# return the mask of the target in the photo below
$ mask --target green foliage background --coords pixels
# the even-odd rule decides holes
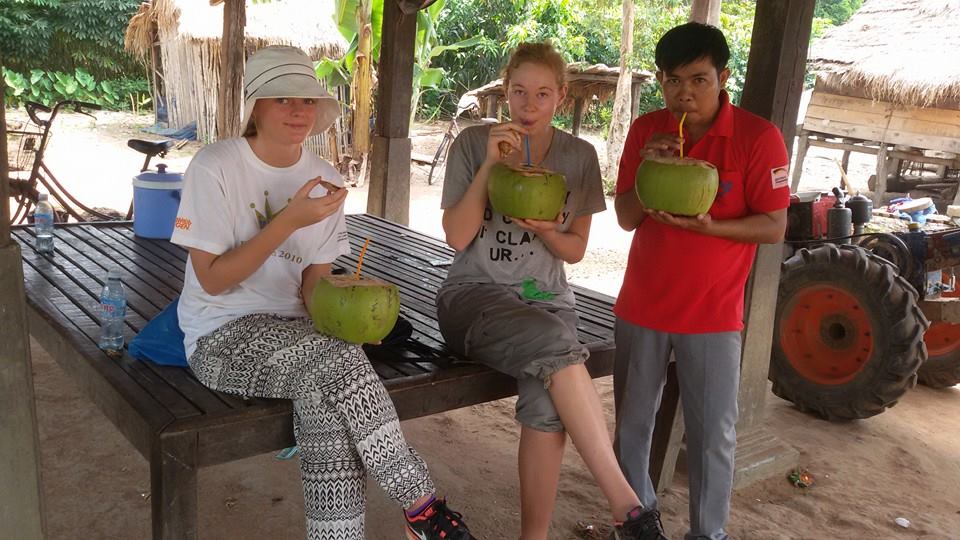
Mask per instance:
[[[145,78],[145,67],[123,51],[123,36],[130,18],[137,10],[141,0],[0,0],[0,62],[4,67],[3,74],[7,87],[5,102],[13,106],[26,99],[48,103],[64,99],[76,99],[93,102],[112,109],[141,107],[147,104],[149,88]]]
[[[461,94],[497,78],[512,48],[521,41],[550,40],[567,60],[618,66],[623,4],[615,0],[449,0],[438,24],[440,41],[446,43],[477,35],[487,37],[492,46],[443,55],[433,62],[451,75],[437,88],[426,94],[421,104],[421,116],[451,115]],[[634,0],[634,52],[630,59],[631,68],[656,71],[653,59],[656,42],[667,30],[689,19],[691,0]],[[747,64],[756,0],[724,0],[721,5],[721,27],[727,38],[731,49],[729,90],[734,102],[739,102]],[[830,26],[842,24],[859,8],[864,0],[817,0],[812,38],[820,37]],[[611,103],[592,105],[585,118],[585,125],[604,126],[609,122]],[[641,111],[649,111],[663,106],[657,84],[646,87],[641,98]],[[560,118],[561,125],[569,125],[570,118]]]
[[[144,67],[123,51],[123,33],[141,0],[0,0],[0,58],[7,87],[5,102],[14,105],[28,98],[46,103],[67,98],[92,101],[108,108],[138,108],[148,105],[149,90]],[[461,94],[495,79],[511,50],[520,42],[551,40],[568,61],[618,65],[622,5],[620,0],[447,0],[437,15],[430,42],[422,48],[430,56],[422,63],[431,70],[422,85],[424,91],[418,111],[421,117],[439,117],[452,113]],[[653,52],[657,39],[668,29],[687,20],[692,0],[635,0],[634,51],[629,64],[634,68],[654,71]],[[756,0],[723,0],[720,25],[732,46],[730,92],[736,102],[742,89]],[[847,20],[864,0],[817,0],[814,37]],[[585,122],[598,126],[606,125],[610,115],[610,104],[592,105]],[[655,84],[644,89],[641,110],[651,110],[660,106],[662,100]],[[452,46],[467,41],[471,47]]]

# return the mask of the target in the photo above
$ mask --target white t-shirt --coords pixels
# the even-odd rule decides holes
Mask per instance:
[[[335,185],[343,185],[342,177],[330,164],[311,152],[304,150],[298,162],[290,167],[278,168],[266,164],[256,157],[245,138],[233,138],[209,145],[196,154],[185,172],[182,196],[171,242],[219,255],[239,246],[253,237],[277,214],[283,210],[296,192],[309,180],[318,176]],[[295,231],[252,275],[236,286],[216,296],[204,292],[194,272],[192,261],[188,257],[183,288],[178,307],[179,323],[185,335],[184,345],[188,357],[194,353],[196,340],[237,318],[254,313],[269,313],[290,317],[307,316],[300,292],[302,273],[310,264],[331,263],[337,256],[351,252],[342,207],[337,213],[318,223]],[[310,195],[318,198],[327,192],[319,185]]]

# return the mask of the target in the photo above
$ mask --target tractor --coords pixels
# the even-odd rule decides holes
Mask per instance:
[[[875,415],[894,405],[917,381],[938,389],[960,384],[960,295],[957,291],[953,268],[960,266],[960,229],[946,216],[913,215],[915,219],[872,209],[872,201],[860,195],[848,196],[837,187],[831,192],[802,192],[791,195],[769,374],[775,394],[794,403],[800,409],[830,420],[862,419]]]

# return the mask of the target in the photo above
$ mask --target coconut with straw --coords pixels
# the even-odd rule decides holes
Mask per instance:
[[[370,242],[369,237],[365,242],[360,254],[355,272],[351,275],[332,275],[321,278],[317,283],[312,292],[309,305],[309,313],[318,332],[336,337],[351,343],[378,343],[388,335],[395,325],[399,315],[400,301],[398,288],[394,285],[377,279],[361,276],[363,261]]]

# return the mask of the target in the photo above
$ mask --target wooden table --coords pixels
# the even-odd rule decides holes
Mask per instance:
[[[125,356],[115,360],[96,348],[99,331],[98,298],[109,267],[119,264],[127,294],[126,343],[181,291],[187,253],[169,242],[135,237],[130,221],[57,225],[54,257],[39,255],[33,248],[33,229],[15,226],[12,235],[21,246],[30,332],[150,463],[153,538],[178,540],[197,537],[197,469],[293,446],[291,406],[288,400],[243,399],[209,390],[198,382],[188,369],[160,366]],[[364,259],[364,274],[392,282],[400,286],[401,314],[413,324],[413,336],[401,347],[367,347],[367,352],[404,420],[514,395],[517,389],[513,379],[453,355],[446,349],[438,329],[434,297],[454,253],[441,241],[370,215],[352,215],[347,218],[353,254],[339,258],[337,264],[352,270],[365,238],[372,239]],[[613,359],[611,297],[575,287],[580,318],[579,333],[592,352],[588,367],[594,377],[611,374]]]

